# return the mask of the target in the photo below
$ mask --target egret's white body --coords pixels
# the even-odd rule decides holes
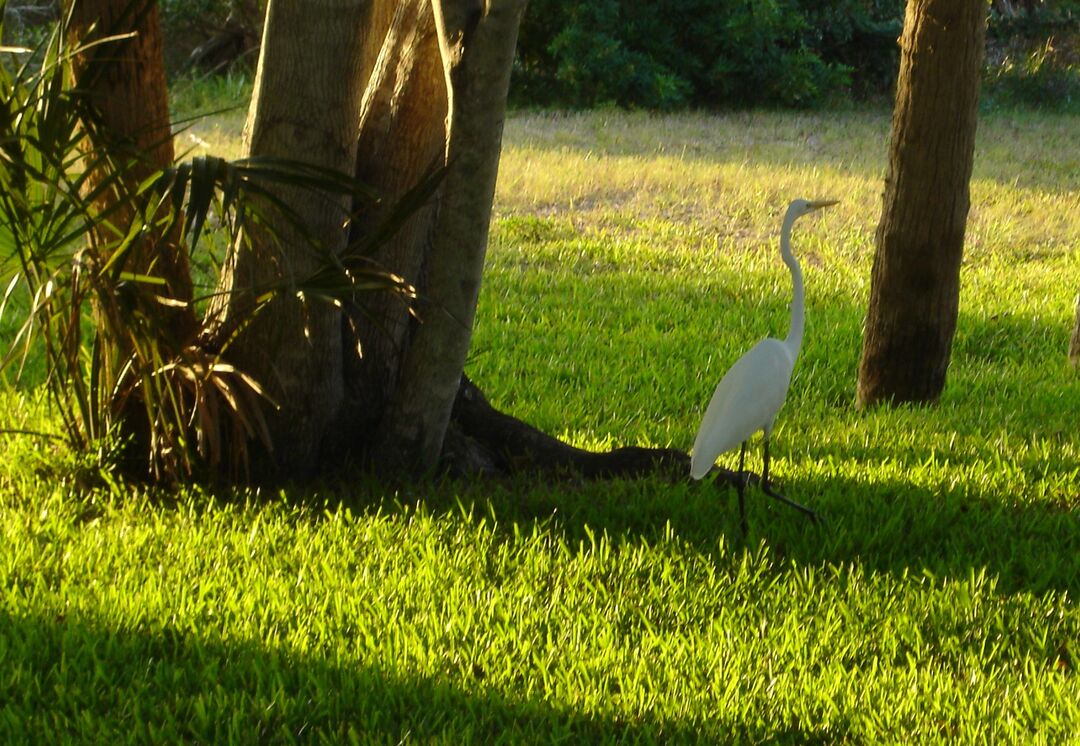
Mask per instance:
[[[799,354],[803,338],[805,294],[801,268],[791,249],[790,238],[793,225],[798,218],[835,202],[796,200],[789,205],[782,224],[780,242],[781,254],[792,275],[793,295],[789,333],[785,339],[766,338],[745,353],[728,371],[718,385],[707,408],[695,440],[691,461],[691,477],[701,479],[710,471],[720,455],[745,444],[758,431],[763,431],[765,460],[761,482],[767,493],[807,512],[813,513],[772,492],[768,487],[768,442],[778,413],[786,399],[794,366]],[[742,510],[742,492],[740,487],[740,506]]]
[[[766,437],[770,436],[777,414],[785,401],[798,349],[792,350],[785,341],[767,337],[758,343],[731,367],[718,385],[706,410],[693,447],[690,475],[695,479],[702,479],[713,466],[718,456],[741,445],[759,431],[763,431]]]

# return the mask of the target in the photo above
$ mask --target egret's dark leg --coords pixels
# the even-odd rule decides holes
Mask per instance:
[[[748,526],[745,507],[745,492],[748,479],[748,475],[744,468],[747,443],[744,441],[741,446],[738,473],[739,482],[737,487],[740,516],[740,527],[744,540],[747,536],[748,532]]]
[[[769,467],[770,463],[769,446],[769,439],[766,435],[764,439],[763,472],[762,471],[761,485],[762,491],[767,495],[785,504],[798,510],[814,522],[818,522],[818,516],[816,512],[788,498],[772,489],[769,482]]]

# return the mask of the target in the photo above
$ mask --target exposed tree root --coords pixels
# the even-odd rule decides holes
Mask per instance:
[[[451,472],[460,475],[508,475],[520,473],[532,473],[559,478],[575,477],[588,479],[633,478],[653,474],[663,475],[673,481],[689,480],[690,456],[682,450],[667,448],[622,447],[606,452],[594,452],[574,447],[492,407],[482,392],[466,376],[462,377],[451,419],[451,429],[444,444],[444,463]],[[716,468],[718,482],[736,485],[739,480],[737,472]]]

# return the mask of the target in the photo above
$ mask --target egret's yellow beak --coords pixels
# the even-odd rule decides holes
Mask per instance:
[[[817,200],[815,201],[810,201],[806,204],[811,211],[827,207],[838,204],[839,200]]]

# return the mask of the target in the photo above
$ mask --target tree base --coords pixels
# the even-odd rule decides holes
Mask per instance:
[[[447,472],[455,476],[505,476],[523,473],[538,474],[554,478],[581,478],[585,479],[638,478],[648,475],[660,475],[673,482],[689,480],[690,456],[684,451],[668,448],[623,447],[606,452],[592,452],[572,446],[492,407],[480,390],[463,374],[453,409],[450,426],[444,442],[442,461]],[[719,481],[735,486],[739,483],[738,473],[719,468],[715,470]]]

